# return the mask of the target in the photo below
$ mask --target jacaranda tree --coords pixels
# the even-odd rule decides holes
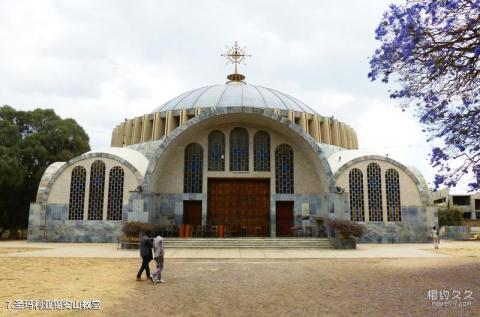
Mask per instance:
[[[367,75],[372,81],[379,80],[386,83],[392,80],[398,84],[390,93],[391,98],[400,100],[402,108],[415,107],[415,112],[428,135],[428,140],[440,140],[442,145],[433,148],[431,155],[431,164],[439,170],[434,181],[436,189],[441,185],[455,187],[460,179],[470,173],[475,177],[469,185],[470,190],[480,189],[480,0],[408,0],[402,5],[391,5],[384,15],[376,31],[376,39],[381,42],[381,47],[376,50],[370,61],[371,72]]]

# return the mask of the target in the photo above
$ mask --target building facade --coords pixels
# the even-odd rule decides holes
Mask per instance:
[[[437,223],[435,207],[431,206],[428,188],[419,171],[387,157],[365,154],[359,150],[356,132],[347,124],[320,114],[294,97],[270,88],[245,83],[242,75],[234,74],[226,84],[203,87],[185,93],[167,102],[150,113],[118,124],[112,131],[111,148],[87,153],[66,162],[53,163],[46,171],[40,184],[36,201],[31,204],[28,240],[33,241],[111,242],[121,235],[122,224],[130,220],[166,225],[224,225],[244,229],[243,235],[269,237],[290,236],[294,226],[308,226],[315,236],[319,230],[316,219],[320,217],[349,219],[366,225],[367,231],[362,242],[422,242],[428,240],[429,228]]]
[[[431,197],[433,204],[439,207],[450,208],[455,208],[460,210],[462,214],[464,220],[480,220],[480,192],[464,194],[450,194],[449,189],[443,189],[431,193]]]

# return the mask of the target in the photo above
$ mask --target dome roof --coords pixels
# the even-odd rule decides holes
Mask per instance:
[[[167,102],[153,111],[156,112],[161,112],[180,109],[201,108],[206,107],[210,108],[221,107],[243,107],[266,108],[295,111],[316,114],[316,111],[297,99],[291,96],[273,89],[260,86],[252,85],[241,82],[230,82],[228,83],[203,87],[186,92]]]

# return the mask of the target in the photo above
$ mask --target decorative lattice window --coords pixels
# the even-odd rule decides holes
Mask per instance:
[[[369,221],[383,221],[383,215],[381,181],[381,171],[380,166],[376,163],[370,163],[367,167],[367,176],[368,192],[369,214]]]
[[[83,166],[78,166],[72,169],[71,176],[70,190],[69,205],[69,220],[83,220],[84,212],[84,200],[85,196],[86,176],[86,170]]]
[[[203,173],[203,148],[199,144],[195,143],[191,143],[185,148],[184,159],[184,193],[202,193]]]
[[[275,153],[275,165],[276,193],[279,194],[294,194],[294,160],[292,147],[286,144],[281,144],[276,148]]]
[[[219,131],[214,131],[209,134],[208,139],[208,171],[225,171],[225,137],[223,133]]]
[[[247,130],[239,127],[232,130],[230,134],[230,171],[248,171],[249,167],[249,136]]]
[[[387,209],[387,217],[388,221],[401,221],[401,213],[400,192],[399,173],[394,169],[388,169],[385,174],[386,191]]]
[[[350,199],[351,221],[365,221],[364,206],[364,200],[363,177],[363,172],[359,169],[355,168],[350,171],[349,176],[349,191]]]
[[[107,220],[122,220],[123,200],[124,178],[124,169],[118,166],[115,166],[110,170],[109,175],[108,205],[107,210]]]
[[[270,137],[268,133],[264,131],[258,131],[254,136],[254,171],[270,171]]]
[[[89,199],[88,220],[103,220],[103,208],[104,194],[105,172],[105,163],[98,160],[91,164],[90,178]]]

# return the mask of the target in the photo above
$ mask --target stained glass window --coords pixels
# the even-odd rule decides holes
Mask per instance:
[[[249,171],[249,136],[247,130],[243,128],[237,127],[231,131],[230,136],[230,171]]]
[[[219,131],[214,131],[209,134],[208,139],[208,171],[225,171],[225,137],[223,133]]]
[[[388,221],[401,221],[401,211],[400,194],[399,173],[394,169],[388,169],[385,174],[386,191],[387,209],[387,217]]]
[[[285,144],[281,144],[276,148],[275,153],[276,193],[279,194],[294,194],[294,170],[293,151],[290,145]]]
[[[270,137],[268,133],[264,131],[258,131],[254,136],[254,171],[270,171]]]
[[[203,173],[203,148],[199,144],[195,143],[191,143],[185,148],[184,159],[184,193],[202,193]]]
[[[370,163],[367,167],[367,176],[368,192],[369,214],[369,221],[383,221],[383,212],[381,184],[381,171],[380,166],[376,163]]]
[[[77,166],[72,170],[71,175],[70,193],[69,202],[69,220],[83,220],[84,212],[84,200],[85,196],[86,176],[86,169],[81,166]]]
[[[88,220],[103,220],[103,206],[104,194],[105,172],[105,163],[101,161],[97,160],[91,164],[90,178],[89,201]]]
[[[124,178],[124,169],[118,166],[115,166],[110,170],[109,175],[108,205],[107,212],[107,220],[122,220],[123,200]]]
[[[364,200],[363,177],[363,172],[359,169],[355,168],[350,171],[349,176],[349,193],[350,197],[351,221],[365,221],[364,206]]]

